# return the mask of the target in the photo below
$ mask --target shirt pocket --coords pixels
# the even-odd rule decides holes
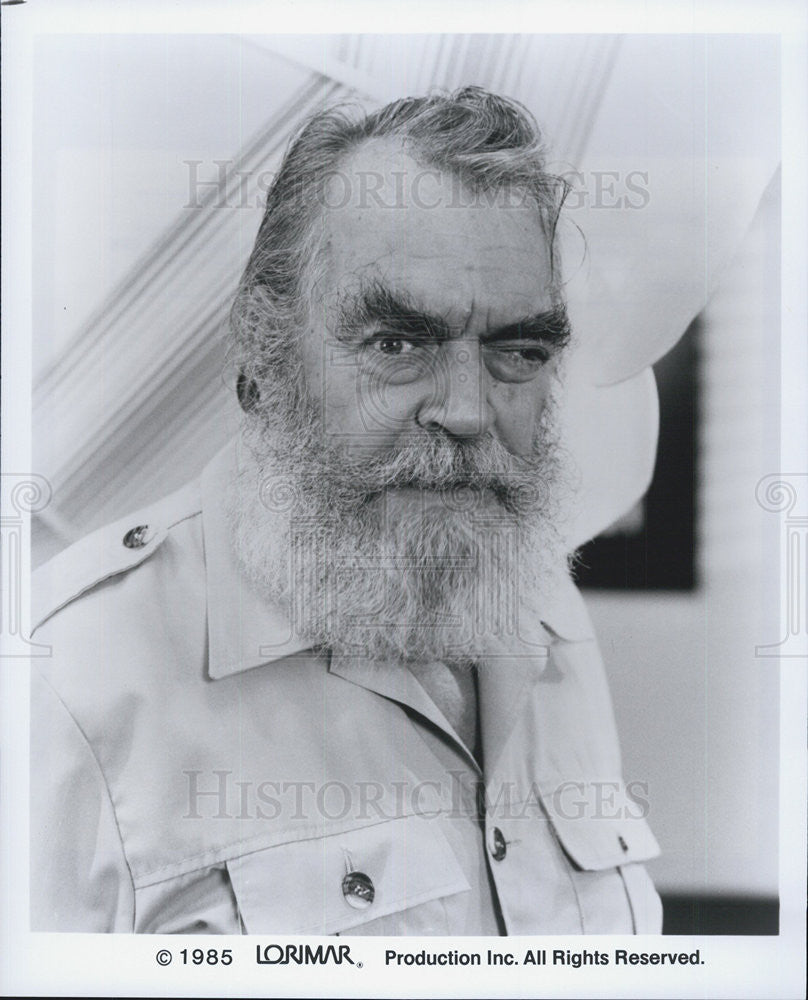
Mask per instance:
[[[361,934],[449,934],[444,898],[470,889],[470,885],[441,828],[440,820],[412,815],[337,834],[298,840],[263,849],[226,862],[245,933],[254,934],[332,934],[350,931]]]
[[[660,934],[662,925],[662,909],[659,897],[642,863],[660,854],[659,846],[644,818],[609,819],[594,817],[565,818],[554,816],[550,822],[560,848],[569,864],[570,876],[578,905],[583,933],[609,933]]]

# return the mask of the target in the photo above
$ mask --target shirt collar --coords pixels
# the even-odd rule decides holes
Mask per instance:
[[[224,506],[227,486],[245,465],[238,441],[233,441],[214,458],[202,473],[201,484],[206,573],[209,651],[209,676],[218,679],[280,659],[310,648],[310,643],[294,633],[288,611],[280,605],[269,602],[258,594],[240,567],[231,540],[231,534]]]
[[[234,440],[218,453],[202,473],[201,486],[206,575],[210,678],[219,679],[311,649],[310,642],[295,633],[288,608],[268,600],[257,593],[238,563],[224,506],[227,486],[246,464],[239,441]],[[550,596],[543,601],[539,622],[525,616],[518,635],[502,644],[502,655],[520,655],[546,647],[548,638],[579,642],[592,636],[592,628],[582,598],[569,578],[564,574]]]

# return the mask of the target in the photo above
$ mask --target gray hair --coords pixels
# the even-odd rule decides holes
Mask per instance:
[[[326,202],[326,187],[345,157],[369,139],[397,137],[406,143],[407,151],[423,165],[456,174],[466,189],[473,193],[515,191],[535,206],[550,253],[551,270],[554,274],[556,224],[569,187],[564,180],[545,171],[545,153],[541,132],[532,114],[520,103],[476,87],[466,87],[451,93],[401,99],[369,114],[357,114],[355,107],[341,105],[322,111],[308,120],[291,140],[281,166],[268,191],[265,211],[251,256],[243,273],[231,313],[231,327],[236,364],[239,368],[239,395],[245,410],[257,403],[257,387],[270,373],[297,382],[299,373],[281,370],[289,361],[289,334],[301,328],[307,317],[306,282],[322,236],[315,223]]]

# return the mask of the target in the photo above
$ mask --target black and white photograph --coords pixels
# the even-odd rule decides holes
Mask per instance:
[[[542,996],[802,996],[805,947],[805,706],[808,474],[805,458],[805,117],[805,95],[785,86],[806,60],[805,17],[787,2],[742,28],[729,19],[697,28],[616,21],[509,17],[482,30],[450,17],[363,22],[357,6],[316,24],[300,6],[283,29],[251,4],[160,7],[149,3],[93,19],[97,4],[69,3],[51,20],[32,2],[3,5],[3,326],[2,603],[4,952],[3,995]]]

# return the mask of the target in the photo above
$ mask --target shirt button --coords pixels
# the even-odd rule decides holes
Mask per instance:
[[[500,861],[505,858],[507,850],[505,838],[499,828],[494,827],[492,833],[491,854],[495,860]]]
[[[355,909],[365,909],[371,905],[375,897],[375,889],[371,880],[366,874],[356,871],[351,871],[343,878],[342,889],[346,902]]]
[[[140,525],[129,530],[124,536],[122,541],[124,546],[130,549],[137,549],[145,546],[152,537],[148,525]]]

